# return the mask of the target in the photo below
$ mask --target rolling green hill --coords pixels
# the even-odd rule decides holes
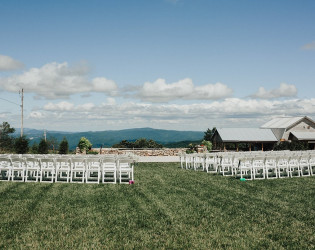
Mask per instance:
[[[93,147],[109,147],[114,144],[118,143],[122,140],[129,140],[133,141],[141,138],[152,139],[159,143],[163,145],[176,145],[176,143],[185,141],[186,142],[194,141],[198,141],[202,140],[204,133],[197,131],[185,131],[167,130],[147,128],[138,128],[134,129],[117,130],[99,131],[75,132],[47,131],[47,138],[53,137],[60,141],[65,137],[66,137],[69,143],[70,149],[74,149],[77,145],[80,138],[84,136],[84,137],[88,138],[93,145]],[[38,143],[43,136],[44,132],[43,130],[25,129],[24,133],[31,141],[32,145],[34,141]],[[16,135],[19,136],[19,129],[16,129]],[[181,142],[179,145],[183,145]]]

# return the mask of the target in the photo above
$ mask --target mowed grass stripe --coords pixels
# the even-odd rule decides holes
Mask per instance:
[[[56,183],[52,184],[32,183],[0,182],[0,248],[19,248],[23,246],[30,248],[194,248],[204,249],[215,248],[315,248],[315,214],[315,177],[240,182],[238,179],[180,169],[177,163],[141,163],[135,169],[135,185],[72,184]]]

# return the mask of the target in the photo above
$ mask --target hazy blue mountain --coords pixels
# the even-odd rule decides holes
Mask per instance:
[[[47,131],[47,138],[53,137],[60,141],[65,137],[68,140],[70,149],[74,149],[77,145],[80,138],[84,136],[84,137],[88,138],[93,145],[93,147],[109,147],[123,140],[127,140],[134,141],[140,138],[152,139],[161,144],[166,145],[170,145],[173,143],[187,141],[199,141],[203,139],[204,132],[194,131],[185,131],[167,130],[147,128],[138,128],[134,129],[117,130],[99,131],[75,132],[51,131]],[[38,143],[44,134],[44,130],[29,129],[25,128],[23,133],[31,140],[31,144],[36,141]],[[20,136],[20,129],[16,129],[15,136]]]

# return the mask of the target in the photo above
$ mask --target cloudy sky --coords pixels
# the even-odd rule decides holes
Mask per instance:
[[[202,131],[214,127],[257,127],[274,117],[307,115],[315,119],[315,0],[265,0],[261,1],[237,0],[114,0],[38,1],[1,0],[0,7],[0,121],[7,121],[16,128],[20,127],[20,99],[19,90],[24,89],[25,127],[39,129],[71,131],[109,130],[145,127],[169,129]]]

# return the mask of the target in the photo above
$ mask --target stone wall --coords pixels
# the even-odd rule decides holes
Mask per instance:
[[[186,151],[186,148],[174,148],[154,149],[127,149],[107,148],[101,148],[103,149],[97,148],[93,148],[92,150],[100,153],[101,150],[101,154],[126,154],[131,153],[140,156],[176,156],[181,153]]]

